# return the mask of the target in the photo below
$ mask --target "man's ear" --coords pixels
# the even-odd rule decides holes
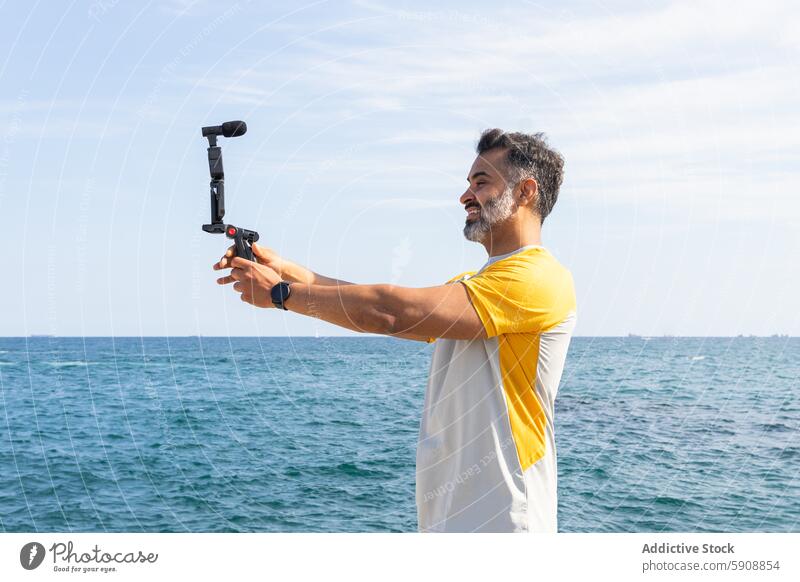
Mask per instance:
[[[525,201],[526,205],[533,206],[535,205],[538,194],[538,185],[535,179],[531,178],[527,178],[520,182],[520,192],[519,197],[521,202]]]

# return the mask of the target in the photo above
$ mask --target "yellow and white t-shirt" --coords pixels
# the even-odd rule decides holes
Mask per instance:
[[[416,463],[416,495],[419,531],[557,532],[557,472],[553,417],[554,403],[576,319],[576,300],[572,275],[543,246],[529,245],[508,254],[490,258],[480,271],[464,273],[447,282],[464,284],[487,333],[488,339],[464,340],[438,339],[433,353],[420,429]]]

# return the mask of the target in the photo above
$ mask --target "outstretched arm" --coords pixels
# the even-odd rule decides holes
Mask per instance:
[[[285,303],[288,310],[314,317],[357,332],[372,333],[419,340],[430,338],[472,339],[486,336],[484,326],[471,303],[466,287],[462,284],[453,284],[424,288],[412,288],[389,285],[324,285],[296,282],[291,285],[291,294]],[[230,260],[231,275],[218,279],[219,285],[234,282],[233,289],[242,294],[240,299],[259,307],[273,308],[270,296],[271,287],[283,279],[273,268],[235,257]]]
[[[485,336],[483,325],[471,304],[466,288],[461,284],[426,288],[411,288],[392,285],[352,285],[340,288],[316,285],[293,284],[291,296],[284,304],[289,310],[327,321],[354,331],[386,335],[424,341],[432,337],[436,338],[471,339]]]

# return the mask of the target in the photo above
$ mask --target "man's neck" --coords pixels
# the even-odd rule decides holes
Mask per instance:
[[[482,243],[486,249],[489,257],[493,257],[503,255],[514,251],[522,247],[530,245],[541,245],[541,225],[537,224],[532,224],[528,228],[516,229],[504,229],[500,232],[491,232],[485,241]]]

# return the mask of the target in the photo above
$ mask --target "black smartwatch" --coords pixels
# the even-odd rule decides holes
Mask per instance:
[[[283,303],[289,298],[291,291],[289,282],[281,281],[273,286],[271,290],[271,299],[275,307],[280,308],[284,310],[288,310]]]

